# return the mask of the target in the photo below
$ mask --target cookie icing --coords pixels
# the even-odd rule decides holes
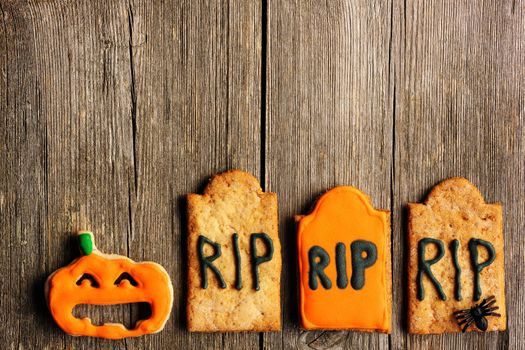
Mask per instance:
[[[344,186],[331,189],[320,197],[310,215],[298,217],[298,235],[297,239],[300,276],[300,306],[302,325],[305,329],[340,329],[373,330],[389,333],[391,325],[389,246],[390,229],[388,212],[374,209],[367,196],[354,187]]]
[[[92,232],[83,231],[79,233],[78,238],[81,251],[85,255],[75,260],[67,266],[59,269],[50,275],[46,283],[46,297],[49,309],[55,321],[64,332],[76,336],[90,336],[111,339],[118,339],[138,336],[161,331],[169,317],[173,301],[173,290],[169,276],[162,266],[152,262],[136,262],[124,256],[103,254],[95,247]],[[98,326],[93,325],[89,318],[76,318],[73,314],[74,307],[81,304],[107,305],[134,303],[144,302],[149,304],[151,308],[151,316],[147,319],[138,321],[133,329],[127,329],[123,324],[115,323],[108,323]],[[128,273],[132,280],[123,278]]]

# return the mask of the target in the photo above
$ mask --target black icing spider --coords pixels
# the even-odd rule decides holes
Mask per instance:
[[[495,296],[490,296],[478,304],[469,309],[460,310],[453,313],[457,320],[459,325],[463,327],[461,332],[465,332],[468,327],[474,322],[477,328],[482,331],[486,331],[488,327],[488,323],[485,316],[493,316],[500,317],[501,315],[495,312],[493,312],[499,308],[498,306],[493,306],[496,302]]]

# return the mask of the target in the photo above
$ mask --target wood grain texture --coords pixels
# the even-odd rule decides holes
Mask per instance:
[[[139,0],[121,1],[0,0],[0,259],[0,296],[1,348],[150,349],[353,349],[469,349],[523,348],[525,340],[524,247],[525,214],[522,203],[525,196],[525,4],[518,0],[490,1],[357,0],[321,1],[306,0],[154,1]],[[229,168],[242,168],[260,177],[265,190],[278,193],[283,262],[282,291],[283,333],[191,334],[185,330],[186,230],[185,193],[201,191],[210,175]],[[508,333],[432,336],[413,336],[406,333],[405,203],[421,201],[432,186],[445,177],[463,175],[479,187],[488,202],[501,201],[504,206]],[[393,331],[392,336],[351,332],[307,332],[299,330],[294,214],[306,213],[320,193],[338,184],[354,185],[369,194],[375,207],[392,210],[393,238]],[[100,250],[158,262],[167,268],[174,284],[175,300],[172,316],[161,334],[114,342],[65,336],[52,321],[43,298],[43,284],[48,274],[78,255],[70,234],[81,227],[94,230]],[[112,308],[106,317],[117,320],[141,314],[136,308]],[[99,319],[101,311],[88,309]]]
[[[185,2],[66,2],[56,1],[23,3],[2,1],[1,44],[2,82],[1,102],[2,136],[1,198],[3,243],[1,267],[6,276],[14,276],[2,283],[2,303],[9,311],[1,313],[9,331],[0,341],[2,348],[121,348],[242,349],[259,347],[259,334],[189,334],[184,323],[185,223],[185,193],[200,191],[210,174],[237,166],[260,176],[260,45],[261,39],[260,4],[241,1],[214,3],[189,1]],[[43,300],[43,283],[48,273],[72,260],[77,253],[69,235],[80,227],[91,229],[97,234],[98,246],[104,251],[122,254],[137,260],[153,260],[165,266],[172,278],[176,295],[172,316],[161,334],[115,342],[66,336],[53,323]],[[114,322],[125,316],[115,307],[109,316]]]
[[[394,152],[395,156],[393,237],[394,243],[394,257],[403,257],[406,252],[406,202],[422,202],[430,189],[442,179],[454,176],[464,176],[478,187],[488,202],[501,201],[504,207],[504,227],[508,332],[483,334],[423,336],[407,335],[406,308],[406,268],[404,259],[394,258],[394,300],[400,305],[399,312],[394,315],[396,328],[391,338],[392,348],[439,349],[479,349],[524,348],[524,296],[519,280],[524,273],[523,260],[525,218],[522,206],[525,189],[523,182],[525,175],[525,114],[523,102],[524,97],[525,53],[524,39],[525,22],[523,2],[505,1],[494,2],[478,1],[410,1],[396,2],[394,12],[394,47],[396,87],[395,132]]]
[[[135,132],[136,156],[136,190],[132,191],[130,208],[133,226],[130,248],[131,255],[152,254],[148,257],[166,266],[173,280],[177,292],[171,324],[159,337],[144,338],[136,342],[147,348],[175,348],[187,349],[218,348],[238,349],[259,347],[259,335],[246,333],[232,334],[188,334],[185,323],[186,245],[186,209],[185,194],[201,192],[204,184],[212,174],[231,168],[241,168],[260,176],[260,37],[261,29],[259,9],[261,4],[241,1],[221,2],[190,1],[184,2],[151,3],[146,1],[131,4],[129,12],[131,32],[131,50],[133,59],[134,91],[136,98]]]
[[[2,296],[7,296],[8,305],[4,310],[8,332],[0,341],[10,348],[80,347],[95,348],[104,343],[98,340],[67,337],[54,324],[47,311],[43,294],[43,284],[49,273],[73,259],[78,253],[70,234],[82,227],[96,231],[98,245],[103,251],[127,254],[128,210],[128,184],[132,168],[130,107],[128,81],[129,57],[125,48],[108,44],[128,41],[126,9],[115,5],[110,9],[101,9],[99,4],[88,2],[65,5],[51,2],[25,3],[9,2],[2,6],[7,45],[6,80],[7,91],[6,112],[1,114],[6,135],[1,157],[6,164],[2,168],[2,212],[7,211],[9,220],[1,227],[10,259],[1,261],[5,276],[11,276],[2,286]],[[113,309],[108,318],[115,320],[122,316]],[[125,343],[113,343],[114,348],[125,348]],[[110,74],[113,81],[104,80]]]
[[[337,185],[350,185],[358,187],[370,196],[375,207],[389,209],[390,201],[392,154],[392,96],[389,66],[391,5],[386,1],[367,1],[345,2],[293,1],[269,1],[267,47],[266,189],[278,193],[280,200],[280,227],[283,251],[283,282],[282,290],[284,330],[282,334],[267,334],[264,338],[265,349],[286,348],[314,349],[329,348],[385,349],[389,346],[388,335],[374,333],[299,331],[297,279],[296,227],[292,215],[306,214],[318,195]]]

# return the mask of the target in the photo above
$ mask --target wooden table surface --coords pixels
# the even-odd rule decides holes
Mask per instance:
[[[172,349],[317,349],[336,348],[373,349],[525,349],[525,290],[524,286],[525,222],[525,3],[521,0],[483,1],[457,0],[370,0],[326,1],[310,0],[150,1],[60,0],[36,1],[0,0],[0,260],[1,348]],[[278,193],[283,260],[282,289],[282,333],[191,334],[185,330],[185,193],[201,191],[210,175],[231,168],[242,168],[259,177],[265,190]],[[407,335],[406,326],[406,202],[421,201],[434,183],[451,176],[464,176],[478,186],[488,202],[501,201],[504,205],[504,224],[508,331],[500,333],[430,336]],[[393,211],[393,330],[391,335],[350,332],[304,332],[298,328],[297,280],[294,214],[305,213],[319,193],[341,183],[357,186],[370,195],[375,206]],[[94,230],[101,250],[162,263],[170,273],[176,294],[173,311],[164,331],[155,335],[120,341],[67,337],[53,322],[44,302],[43,283],[50,273],[78,255],[71,233],[81,228]],[[114,321],[131,320],[141,312],[129,307],[110,309]]]

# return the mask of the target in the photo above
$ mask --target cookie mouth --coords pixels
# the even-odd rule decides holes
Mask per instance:
[[[122,324],[126,329],[130,330],[134,329],[138,322],[148,320],[152,314],[151,305],[146,302],[138,302],[134,303],[113,304],[107,305],[83,304],[76,305],[72,312],[73,316],[79,320],[88,318],[93,326],[102,326],[108,324]]]

